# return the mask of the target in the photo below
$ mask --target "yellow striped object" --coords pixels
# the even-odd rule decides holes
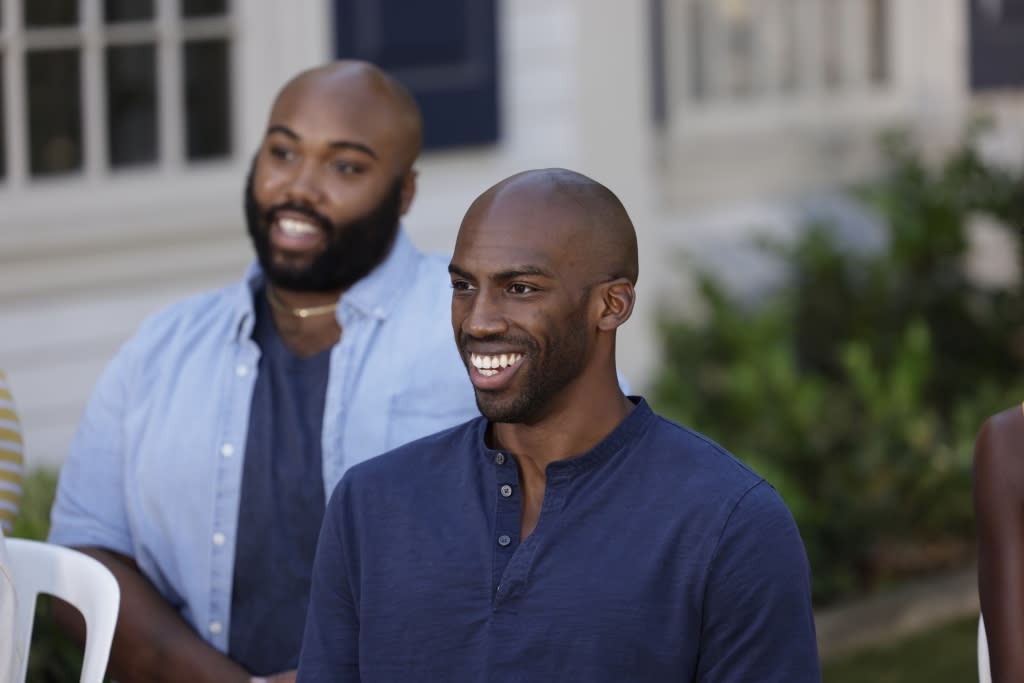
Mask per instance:
[[[20,423],[15,408],[12,394],[5,374],[0,370],[0,528],[6,536],[11,534],[22,496],[22,482],[24,474],[24,446]]]

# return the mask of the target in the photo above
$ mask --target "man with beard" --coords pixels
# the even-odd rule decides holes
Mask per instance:
[[[412,443],[348,470],[329,502],[318,547],[298,678],[301,683],[344,681],[602,681],[803,682],[820,681],[806,554],[792,517],[771,486],[727,452],[704,437],[656,415],[642,398],[624,396],[616,382],[615,331],[631,316],[638,272],[636,235],[624,207],[607,188],[575,172],[551,169],[524,173],[501,182],[477,199],[464,217],[451,264],[453,331],[484,416]]]
[[[347,467],[413,439],[477,416],[472,390],[447,327],[449,286],[445,259],[419,254],[398,225],[414,195],[421,126],[414,99],[395,80],[366,63],[341,62],[300,74],[283,88],[274,102],[264,140],[253,162],[245,192],[246,219],[258,260],[241,283],[179,303],[149,319],[109,365],[92,396],[62,473],[53,514],[51,541],[81,549],[110,567],[121,583],[122,605],[109,671],[120,682],[290,680],[294,678],[308,597],[312,562],[327,495]]]

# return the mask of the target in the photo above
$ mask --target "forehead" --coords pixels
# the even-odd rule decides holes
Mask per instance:
[[[478,271],[481,275],[529,266],[538,267],[550,272],[566,275],[578,271],[584,264],[586,257],[584,246],[585,230],[579,215],[561,203],[545,197],[516,196],[509,198],[498,198],[482,206],[475,206],[467,213],[457,237],[453,261],[458,265]]]
[[[284,125],[303,138],[330,140],[355,138],[380,144],[397,139],[399,113],[393,99],[364,81],[353,79],[334,79],[311,77],[294,81],[283,89],[275,101],[270,113],[268,126]]]

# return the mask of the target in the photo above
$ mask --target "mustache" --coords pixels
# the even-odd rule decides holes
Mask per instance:
[[[277,212],[286,211],[302,214],[320,227],[324,232],[331,233],[333,226],[332,220],[308,207],[302,205],[289,202],[284,202],[271,207],[264,212],[263,217],[265,224],[269,226]]]
[[[472,343],[504,345],[527,349],[532,352],[537,349],[537,345],[535,341],[527,337],[504,335],[489,335],[481,337],[474,336],[464,332],[460,332],[458,339],[458,345],[463,349]]]

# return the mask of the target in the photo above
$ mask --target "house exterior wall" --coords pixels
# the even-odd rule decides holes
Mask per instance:
[[[252,256],[241,218],[241,191],[250,151],[258,144],[272,97],[283,82],[297,71],[330,59],[330,5],[323,1],[284,4],[268,0],[235,2],[233,87],[237,151],[232,158],[181,173],[155,172],[96,179],[74,179],[1,189],[0,248],[0,361],[8,372],[24,425],[29,465],[53,465],[62,461],[88,395],[107,361],[147,314],[183,296],[227,283],[239,277]],[[507,0],[499,5],[502,137],[496,146],[425,154],[419,163],[419,191],[406,223],[415,241],[424,249],[450,251],[462,215],[471,200],[500,178],[528,168],[559,165],[590,173],[620,192],[640,226],[647,189],[635,170],[643,165],[646,120],[644,12],[640,3],[620,3],[613,0]],[[609,55],[596,31],[620,33],[614,40],[626,57]],[[614,95],[603,94],[609,74],[624,82]],[[643,364],[626,361],[628,376],[640,377]],[[639,324],[632,335],[642,340]]]
[[[331,58],[330,1],[283,3],[270,0],[234,2],[232,87],[235,153],[229,159],[192,168],[66,180],[0,188],[0,366],[7,370],[23,420],[30,466],[61,463],[87,396],[106,362],[146,315],[180,297],[236,280],[252,258],[241,217],[241,191],[249,159],[260,139],[270,103],[279,86],[296,72]],[[500,0],[498,21],[501,139],[494,146],[425,153],[418,164],[420,189],[405,223],[417,244],[426,250],[450,252],[461,217],[471,200],[497,180],[530,167],[563,166],[589,174],[614,189],[629,210],[640,238],[641,270],[636,315],[620,333],[619,364],[635,389],[648,387],[658,360],[653,324],[657,304],[683,296],[675,253],[681,248],[739,239],[779,198],[810,184],[805,178],[777,188],[771,176],[736,182],[746,163],[742,152],[755,144],[771,145],[776,131],[759,131],[757,119],[745,124],[740,110],[711,151],[717,167],[699,161],[700,140],[654,125],[651,113],[652,64],[650,3],[615,0]],[[894,0],[894,57],[900,77],[886,115],[917,124],[933,140],[951,139],[969,109],[965,60],[964,0]],[[723,221],[716,206],[740,217]],[[714,189],[714,195],[689,191],[698,186]],[[850,128],[829,128],[825,120],[822,136]],[[828,154],[811,146],[807,154]]]

